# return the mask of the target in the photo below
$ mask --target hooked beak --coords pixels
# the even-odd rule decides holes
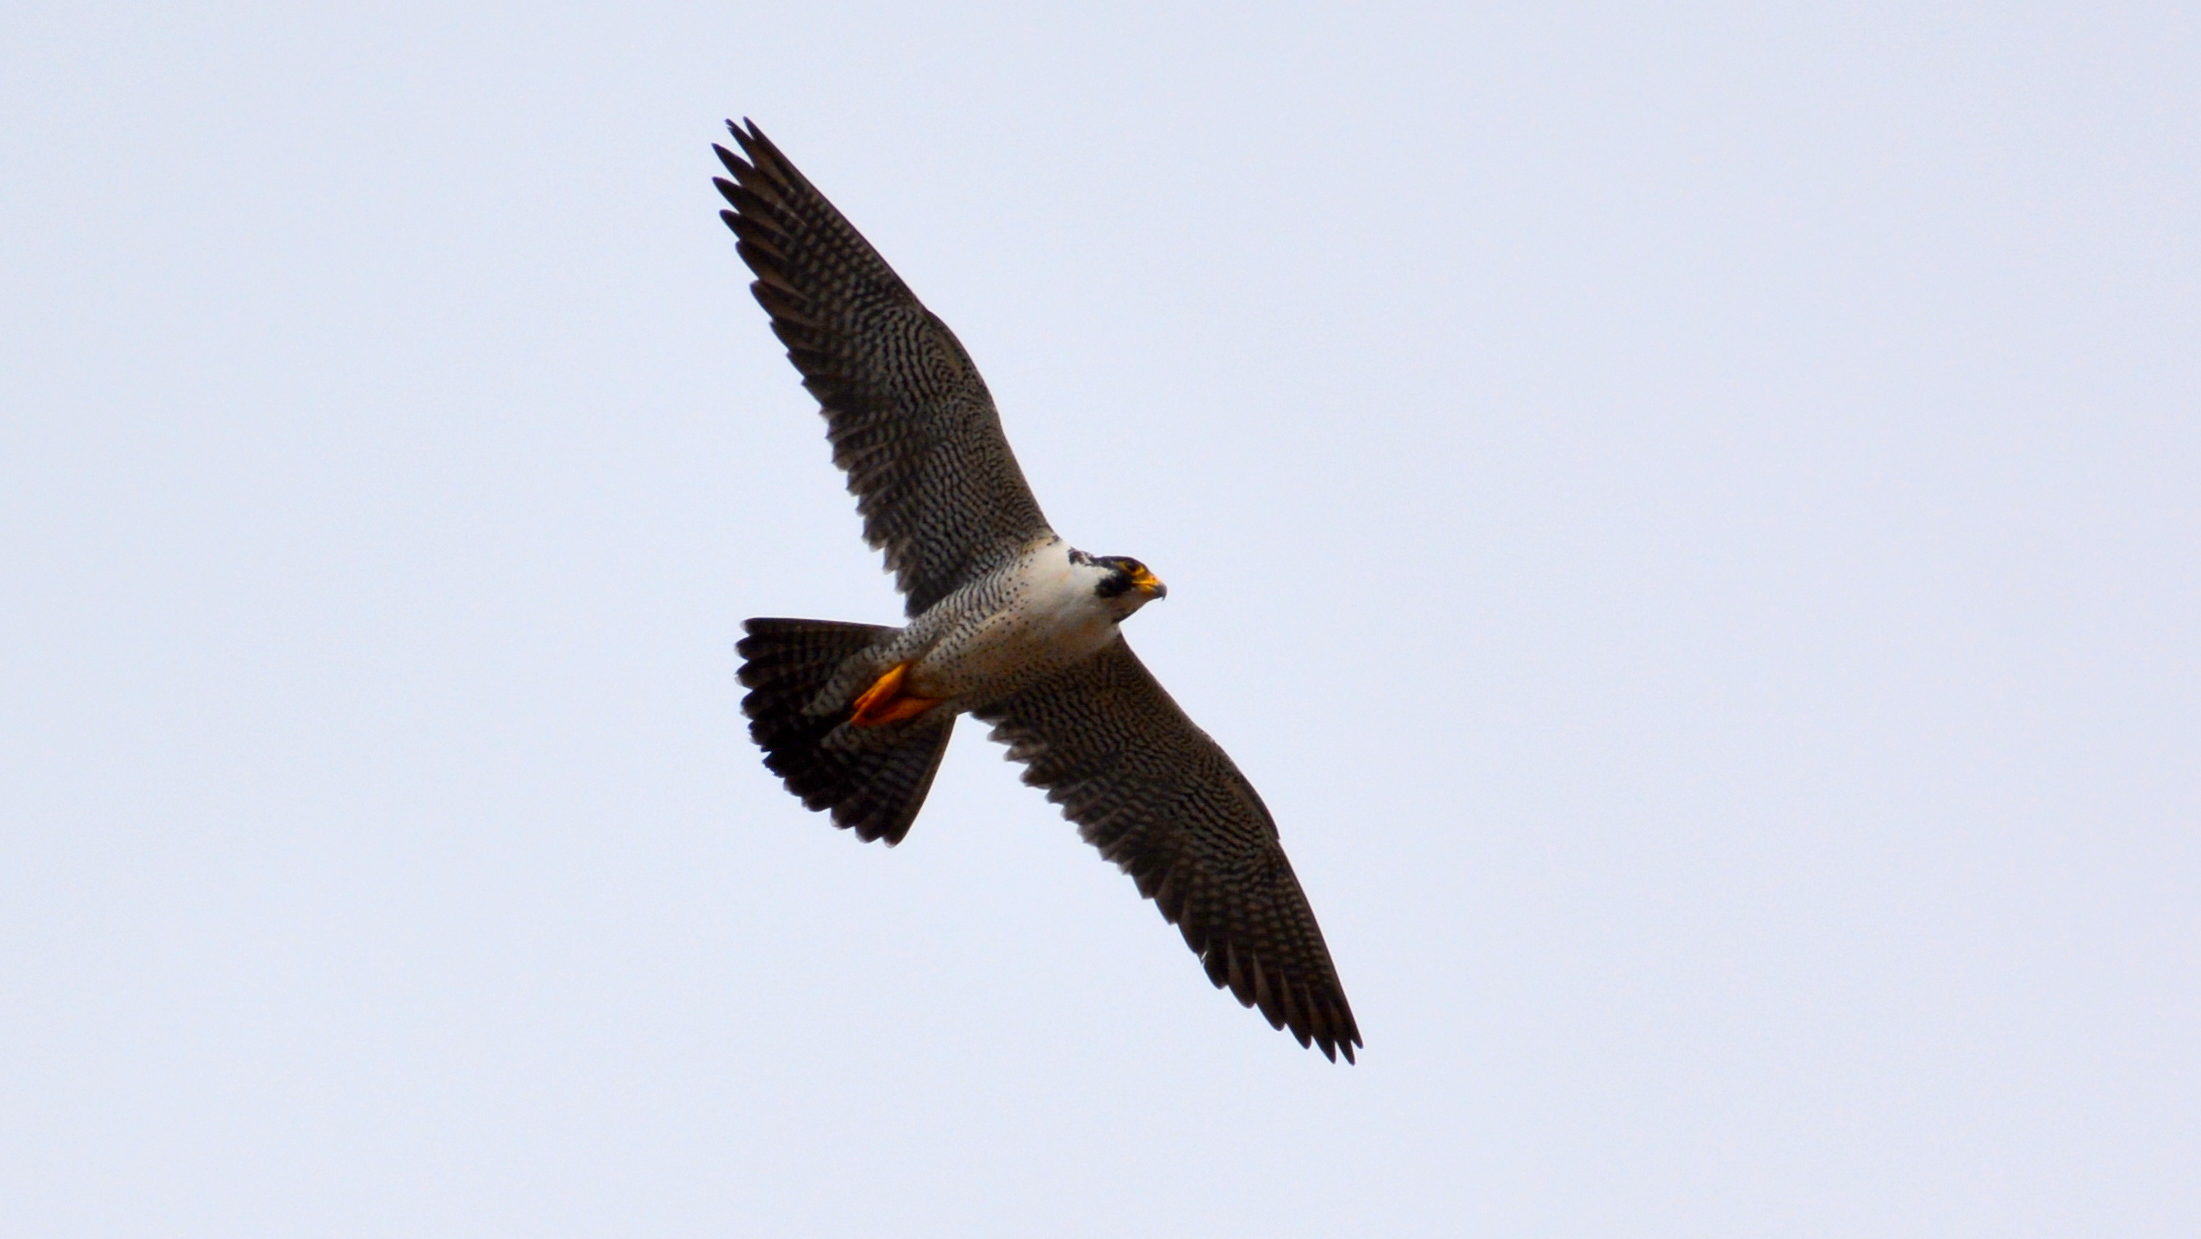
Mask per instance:
[[[1131,579],[1132,585],[1150,598],[1160,599],[1167,596],[1167,587],[1149,571],[1142,567]]]

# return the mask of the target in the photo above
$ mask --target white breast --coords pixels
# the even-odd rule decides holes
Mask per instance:
[[[1068,545],[1058,540],[1036,551],[1021,564],[1014,577],[996,596],[999,602],[982,618],[949,634],[912,669],[924,695],[981,700],[1029,682],[1034,676],[1077,662],[1099,651],[1116,635],[1113,617],[1096,590],[1108,569],[1071,562]]]

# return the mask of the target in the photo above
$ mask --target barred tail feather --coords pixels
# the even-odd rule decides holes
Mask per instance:
[[[788,619],[750,619],[737,649],[744,661],[738,678],[750,691],[741,704],[755,742],[765,751],[765,764],[810,810],[831,812],[833,823],[867,841],[900,842],[923,804],[953,731],[953,714],[915,720],[902,731],[903,744],[858,750],[824,748],[825,737],[851,716],[848,706],[819,716],[803,711],[847,659],[899,631],[894,628],[832,621]]]

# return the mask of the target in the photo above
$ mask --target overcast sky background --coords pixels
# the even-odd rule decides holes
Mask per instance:
[[[13,5],[0,16],[0,1229],[21,1236],[1229,1235],[2120,1236],[2201,1234],[2201,22],[2191,5],[1584,5],[1124,8],[1081,18],[1019,6],[382,5]],[[891,621],[900,609],[716,214],[709,146],[724,116],[752,115],[872,240],[977,358],[1049,517],[1077,546],[1145,558],[1172,587],[1130,630],[1147,662],[1266,794],[1368,1037],[1360,1066],[1330,1066],[1210,987],[1180,939],[967,721],[906,845],[860,846],[782,792],[745,739],[731,644],[757,613]]]

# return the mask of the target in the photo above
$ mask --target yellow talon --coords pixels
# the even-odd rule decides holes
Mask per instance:
[[[856,699],[850,724],[859,727],[874,727],[911,718],[939,704],[941,700],[902,694],[901,689],[910,664],[906,662],[895,665],[882,675]]]

